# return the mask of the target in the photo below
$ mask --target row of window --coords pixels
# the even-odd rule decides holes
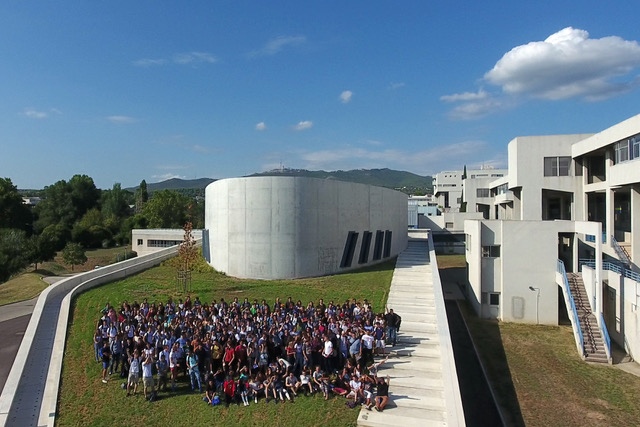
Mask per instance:
[[[640,134],[634,136],[624,140],[618,142],[614,144],[615,164],[626,161],[634,159],[640,157]]]
[[[373,260],[378,260],[389,257],[391,252],[391,247],[392,231],[388,230],[384,231],[377,229],[375,238],[373,254]],[[347,237],[340,266],[341,268],[350,267],[352,264],[354,255],[358,240],[359,233],[354,231],[349,231]],[[366,264],[369,260],[369,256],[372,237],[372,232],[368,231],[364,231],[358,261],[359,264]]]
[[[151,239],[147,240],[147,247],[161,247],[159,248],[169,247],[181,244],[182,242],[181,240],[175,241],[177,240],[154,240]],[[141,245],[142,243],[142,239],[138,239],[138,244]]]

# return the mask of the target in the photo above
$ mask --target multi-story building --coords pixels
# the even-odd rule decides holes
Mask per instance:
[[[508,144],[508,173],[490,183],[489,220],[465,220],[466,247],[469,281],[468,295],[479,315],[509,321],[557,324],[559,318],[567,315],[572,320],[579,350],[585,357],[590,354],[583,329],[589,327],[606,342],[608,334],[631,354],[640,357],[640,320],[637,309],[640,296],[640,276],[637,263],[640,258],[640,130],[640,114],[595,134],[587,134],[517,137]],[[593,316],[590,324],[583,324],[584,312]]]

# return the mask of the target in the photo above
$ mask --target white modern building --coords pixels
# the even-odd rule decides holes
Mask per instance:
[[[407,247],[407,195],[394,190],[343,181],[298,177],[249,177],[218,180],[206,187],[205,231],[203,245],[206,259],[217,270],[236,277],[262,279],[279,279],[309,277],[338,273],[377,263],[395,256]]]
[[[609,357],[608,335],[633,357],[640,357],[640,320],[637,309],[640,296],[640,276],[637,264],[640,256],[640,114],[596,134],[585,134],[517,137],[508,144],[508,174],[490,182],[489,219],[465,221],[469,285],[468,296],[480,316],[508,321],[555,324],[567,314],[572,322],[578,348],[583,357],[597,358],[596,349],[604,347]]]
[[[467,207],[466,212],[484,212],[484,207],[487,203],[487,199],[489,195],[487,184],[496,179],[503,176],[508,171],[500,169],[495,169],[488,167],[480,169],[473,169],[466,171],[466,177],[464,171],[444,171],[435,175],[433,180],[434,192],[434,196],[441,211],[446,212],[460,212],[462,203],[465,202]],[[471,190],[464,190],[468,186]],[[483,190],[478,192],[479,188]]]
[[[184,241],[184,230],[180,229],[133,229],[131,242],[132,246],[132,250],[136,252],[138,256],[140,256],[159,251],[165,248],[178,245]],[[197,240],[202,238],[203,231],[194,229],[192,233],[193,238]]]

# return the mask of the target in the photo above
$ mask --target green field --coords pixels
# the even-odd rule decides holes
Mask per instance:
[[[35,298],[49,285],[40,278],[50,276],[60,276],[68,274],[83,272],[92,270],[97,266],[102,266],[115,263],[119,254],[122,260],[125,256],[125,252],[130,255],[131,251],[130,247],[117,247],[115,248],[87,250],[85,253],[87,257],[87,262],[82,265],[76,266],[71,271],[71,266],[64,264],[60,252],[55,256],[53,260],[38,264],[38,269],[34,270],[32,266],[22,273],[17,275],[6,282],[0,284],[0,306],[3,305]]]
[[[186,381],[182,382],[176,393],[161,393],[158,402],[149,403],[140,396],[127,398],[120,386],[122,381],[116,376],[106,385],[100,382],[101,366],[94,361],[92,335],[102,307],[108,302],[118,306],[123,300],[140,302],[146,297],[151,301],[166,301],[169,296],[175,299],[186,297],[175,292],[175,269],[168,265],[163,265],[122,281],[111,283],[85,292],[75,299],[66,347],[58,409],[58,425],[130,425],[134,424],[179,426],[192,425],[301,426],[344,426],[355,425],[359,409],[346,408],[344,398],[335,398],[325,401],[321,396],[301,397],[292,404],[265,404],[262,399],[258,405],[223,408],[225,406],[207,407],[199,396],[191,393]],[[203,303],[221,299],[230,300],[237,296],[242,301],[246,296],[252,301],[266,299],[271,305],[277,296],[286,301],[289,296],[304,303],[324,298],[325,302],[344,302],[346,298],[369,299],[376,311],[382,310],[389,290],[395,259],[379,265],[352,273],[317,278],[279,281],[240,280],[221,274],[202,266],[193,275],[192,296],[199,296]]]
[[[598,426],[640,426],[640,378],[608,365],[592,364],[582,361],[577,352],[571,326],[548,326],[508,323],[479,319],[468,303],[461,301],[460,306],[497,398],[509,426],[575,426],[579,425]],[[437,256],[443,283],[448,280],[455,283],[465,276],[464,271],[466,264],[462,255]]]

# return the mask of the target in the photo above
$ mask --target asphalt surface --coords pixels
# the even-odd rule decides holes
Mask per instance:
[[[4,386],[17,353],[29,321],[32,314],[25,315],[0,322],[0,341],[2,344],[0,347],[0,393]]]

